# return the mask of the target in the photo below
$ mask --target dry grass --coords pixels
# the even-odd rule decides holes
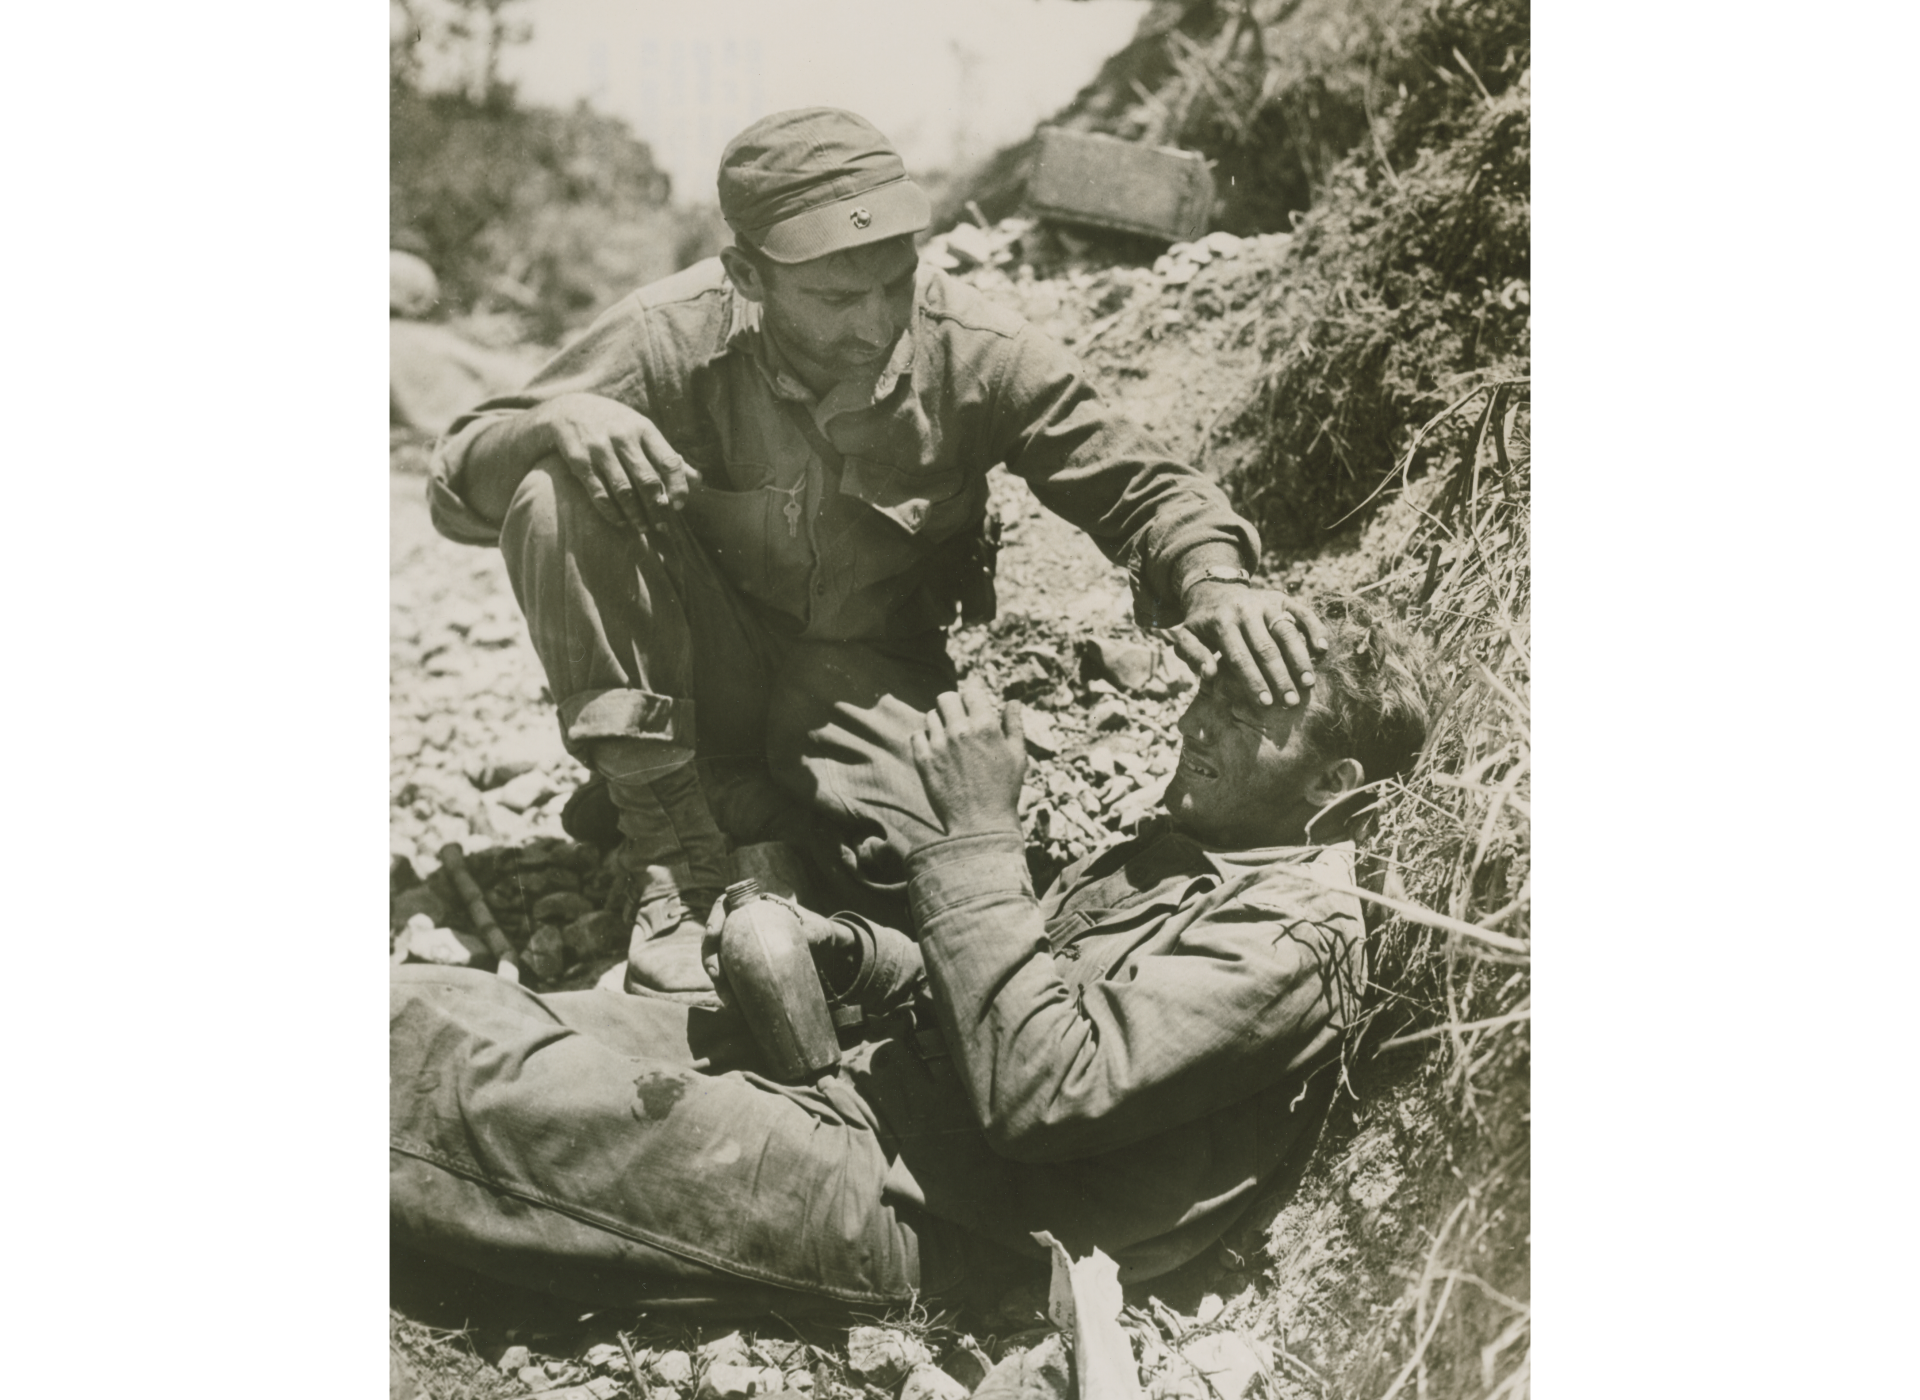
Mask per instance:
[[[1434,732],[1415,772],[1383,802],[1375,842],[1386,914],[1373,936],[1376,1000],[1352,1051],[1351,1070],[1424,1051],[1411,1070],[1432,1120],[1416,1170],[1453,1183],[1438,1195],[1424,1253],[1349,1373],[1351,1393],[1393,1400],[1406,1394],[1521,1399],[1529,1388],[1530,674],[1529,401],[1526,381],[1505,381],[1473,393],[1453,409],[1474,423],[1453,469],[1404,494],[1407,537],[1388,555],[1376,585],[1432,638],[1442,693]]]

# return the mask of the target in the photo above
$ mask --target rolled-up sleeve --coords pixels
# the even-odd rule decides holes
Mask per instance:
[[[520,392],[491,398],[454,420],[434,452],[429,473],[428,497],[433,524],[441,534],[462,544],[497,545],[500,525],[477,513],[460,493],[458,483],[473,443],[495,423],[567,393],[591,393],[614,399],[645,414],[651,411],[642,366],[649,333],[647,310],[637,293],[610,308],[584,334],[543,366]]]
[[[1074,984],[1060,975],[1029,886],[1018,836],[952,838],[923,848],[909,862],[910,894],[934,1002],[973,1106],[996,1152],[1022,1162],[1064,1162],[1135,1142],[1238,1102],[1315,1062],[1337,1042],[1345,1017],[1360,926],[1357,907],[1299,869],[1251,876],[1194,911],[1188,902],[1161,917],[1187,920],[1159,952],[1131,952]],[[1152,928],[1135,928],[1128,937],[1150,941]]]
[[[1255,528],[1233,511],[1221,489],[1197,471],[1167,454],[1148,434],[1101,399],[1075,358],[1048,337],[1028,325],[998,354],[992,399],[993,457],[1027,481],[1044,504],[1086,532],[1110,559],[1127,566],[1133,584],[1136,616],[1146,626],[1167,626],[1180,620],[1179,599],[1188,576],[1210,563],[1236,563],[1250,570],[1258,565],[1260,546]]]

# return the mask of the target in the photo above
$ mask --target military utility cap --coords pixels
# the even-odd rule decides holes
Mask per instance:
[[[908,176],[903,161],[884,136],[867,120],[845,110],[817,107],[774,113],[754,123],[729,144],[722,157],[717,186],[722,215],[736,234],[782,265],[805,262],[833,253],[918,231],[928,226],[932,212],[926,195]]]

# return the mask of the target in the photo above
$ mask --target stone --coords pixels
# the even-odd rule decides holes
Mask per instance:
[[[962,1383],[939,1368],[931,1366],[921,1366],[914,1369],[908,1376],[899,1393],[899,1400],[966,1400],[970,1392]]]
[[[1204,1335],[1183,1344],[1179,1353],[1202,1374],[1215,1393],[1225,1400],[1242,1400],[1263,1370],[1262,1359],[1237,1331],[1228,1330]],[[1206,1313],[1206,1299],[1199,1310]]]
[[[425,734],[416,729],[395,733],[390,740],[390,749],[392,756],[400,758],[411,758],[417,756],[427,743]]]
[[[529,1365],[516,1372],[517,1378],[531,1390],[537,1392],[543,1392],[554,1388],[555,1383],[541,1366]]]
[[[581,1384],[565,1386],[541,1392],[546,1400],[611,1400],[625,1393],[625,1383],[608,1375],[590,1379]]]
[[[537,769],[514,778],[496,790],[494,796],[501,805],[516,813],[522,813],[554,796],[557,790],[553,782]]]
[[[425,916],[429,925],[444,925],[450,915],[445,902],[430,884],[416,884],[393,898],[390,907],[390,927],[396,928],[408,925],[415,917]]]
[[[703,1375],[696,1396],[696,1400],[745,1400],[749,1397],[769,1397],[786,1389],[784,1374],[776,1367],[717,1363],[709,1366]]]
[[[428,315],[438,303],[439,293],[437,278],[431,266],[417,255],[399,249],[390,249],[390,315],[417,319]]]
[[[891,1389],[916,1367],[931,1364],[931,1354],[918,1338],[895,1329],[872,1326],[859,1326],[850,1330],[847,1349],[848,1367],[870,1383]]]
[[[1239,236],[1223,230],[1216,230],[1207,234],[1199,243],[1216,256],[1229,259],[1240,255],[1244,248],[1245,240]]]
[[[532,917],[538,923],[546,923],[563,926],[593,911],[595,907],[592,901],[574,891],[563,890],[541,896],[536,900],[531,910]]]
[[[546,739],[526,732],[502,740],[490,746],[482,757],[468,764],[465,772],[475,785],[483,790],[498,788],[558,757],[561,752],[557,738]]]
[[[468,634],[468,640],[473,645],[490,648],[506,647],[514,644],[520,639],[521,631],[518,623],[496,618],[490,618],[476,625]]]
[[[730,1364],[746,1367],[754,1363],[747,1343],[741,1333],[736,1330],[701,1344],[695,1354],[707,1364]]]
[[[1103,744],[1096,744],[1088,749],[1084,757],[1088,768],[1093,772],[1103,777],[1112,777],[1118,770],[1117,760],[1112,749]]]
[[[411,861],[411,841],[407,841],[407,851],[398,850],[399,842],[393,842],[394,848],[390,861],[390,879],[389,886],[390,896],[398,895],[421,884],[421,880]]]
[[[1071,1381],[1069,1348],[1060,1334],[1054,1333],[1030,1350],[1013,1353],[1003,1358],[974,1393],[974,1400],[1068,1400],[1074,1393]]]
[[[554,925],[543,924],[538,926],[522,951],[522,958],[529,971],[542,981],[550,981],[559,976],[565,969],[568,959],[562,931]]]
[[[691,1382],[693,1371],[692,1358],[685,1350],[667,1350],[654,1357],[648,1364],[648,1368],[656,1379],[668,1385],[683,1386]]]
[[[426,743],[435,748],[444,749],[449,746],[455,735],[455,725],[453,719],[442,712],[428,717],[423,726],[423,733]]]
[[[1127,692],[1136,692],[1150,680],[1158,668],[1156,649],[1150,645],[1121,638],[1095,638],[1086,643],[1083,665],[1089,678],[1106,679]]]
[[[1129,721],[1128,709],[1124,703],[1117,699],[1110,698],[1101,701],[1089,712],[1088,719],[1089,726],[1096,731],[1115,730],[1125,728]]]
[[[969,223],[958,224],[944,235],[944,243],[948,252],[957,259],[963,268],[985,264],[990,260],[995,250],[995,241],[987,231]]]
[[[565,925],[562,932],[565,945],[575,960],[585,960],[596,955],[624,950],[630,931],[616,914],[603,910],[591,910]]]
[[[625,1354],[619,1346],[611,1343],[600,1343],[589,1348],[584,1354],[582,1359],[589,1366],[597,1370],[627,1372],[629,1368]]]
[[[965,1335],[942,1359],[942,1368],[971,1392],[981,1384],[993,1368],[993,1362],[971,1335]]]
[[[1025,746],[1030,754],[1040,758],[1051,758],[1059,753],[1061,745],[1055,721],[1043,711],[1028,709],[1022,715]]]
[[[406,926],[409,959],[449,966],[472,966],[487,953],[484,942],[464,936],[448,928],[436,926],[428,915],[419,913],[412,916]]]

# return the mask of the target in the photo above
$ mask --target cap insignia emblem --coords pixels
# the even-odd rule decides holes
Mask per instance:
[[[872,215],[866,207],[857,207],[850,214],[851,221],[856,229],[864,230],[869,227],[872,221]]]

